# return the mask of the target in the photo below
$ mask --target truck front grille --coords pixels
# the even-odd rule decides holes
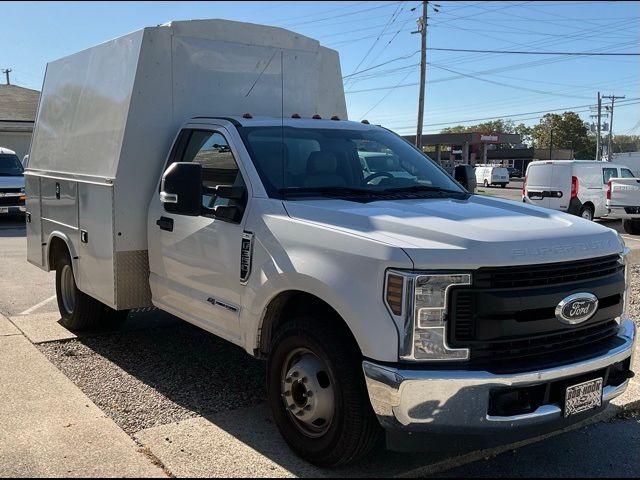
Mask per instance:
[[[472,362],[493,362],[518,361],[537,357],[541,359],[549,355],[560,355],[564,352],[579,348],[585,348],[614,337],[618,330],[618,323],[614,321],[607,321],[603,323],[573,330],[521,339],[496,341],[475,345],[471,352]]]
[[[474,286],[480,288],[510,288],[557,285],[580,281],[596,279],[617,273],[624,268],[619,261],[618,254],[599,258],[558,263],[512,267],[484,268],[478,270],[474,275]]]
[[[0,207],[5,206],[24,206],[26,201],[22,200],[21,200],[19,196],[0,196]]]
[[[473,274],[473,284],[468,287],[457,287],[451,290],[448,311],[448,344],[453,348],[470,348],[470,365],[474,367],[503,366],[521,364],[528,368],[537,368],[551,361],[560,364],[579,355],[595,354],[610,343],[617,333],[618,325],[615,319],[621,315],[623,307],[624,269],[617,255],[575,262],[531,266],[482,269]],[[568,325],[556,319],[555,310],[559,303],[568,296],[579,292],[592,293],[599,299],[598,309],[592,317],[581,325]]]

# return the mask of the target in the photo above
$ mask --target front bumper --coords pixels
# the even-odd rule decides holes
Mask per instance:
[[[414,370],[395,368],[364,361],[363,366],[371,404],[382,426],[388,431],[421,432],[449,434],[482,434],[522,427],[551,426],[557,425],[560,429],[568,420],[564,418],[562,406],[556,403],[542,405],[531,413],[509,416],[490,416],[490,392],[507,387],[528,387],[580,376],[603,369],[632,357],[636,332],[633,320],[623,320],[618,336],[620,345],[595,358],[550,369],[513,374],[499,375],[483,371],[449,370]],[[623,393],[628,385],[628,380],[617,386],[606,386],[603,391],[603,404]]]
[[[0,216],[5,215],[13,215],[26,212],[26,207],[23,205],[11,205],[7,206],[0,206]]]

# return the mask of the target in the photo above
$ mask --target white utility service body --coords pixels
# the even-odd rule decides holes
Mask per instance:
[[[598,411],[627,387],[636,328],[625,312],[628,250],[615,231],[556,211],[469,194],[437,165],[396,135],[380,127],[347,120],[338,56],[313,40],[280,29],[215,20],[173,23],[144,30],[48,64],[27,172],[28,260],[44,269],[54,269],[62,320],[84,329],[90,317],[77,312],[97,311],[105,321],[128,309],[154,305],[244,348],[249,354],[267,359],[267,396],[278,427],[290,446],[302,457],[321,466],[350,463],[371,450],[381,424],[393,449],[422,448],[434,441],[416,441],[418,434],[462,436],[500,432],[493,440],[566,426]],[[393,171],[363,171],[367,154],[393,157]],[[585,381],[600,395],[580,395]]]

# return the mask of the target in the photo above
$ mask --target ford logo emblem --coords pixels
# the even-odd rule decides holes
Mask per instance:
[[[564,323],[572,325],[583,323],[592,317],[596,312],[598,308],[598,300],[595,295],[588,293],[578,293],[569,296],[562,300],[557,306],[555,310],[555,314],[558,320]]]

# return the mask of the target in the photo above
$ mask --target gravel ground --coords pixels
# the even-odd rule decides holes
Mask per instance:
[[[180,323],[176,326],[113,334],[39,345],[39,349],[109,416],[128,433],[132,434],[143,429],[186,419],[258,404],[265,400],[264,377],[264,364],[252,358],[241,349],[186,323]],[[633,266],[631,279],[630,314],[640,328],[640,266]]]
[[[38,346],[41,352],[78,386],[95,403],[125,431],[132,434],[146,428],[257,404],[265,399],[263,363],[250,357],[242,349],[186,323],[181,323],[173,327],[124,332],[106,336],[89,337],[71,341],[42,344]]]

